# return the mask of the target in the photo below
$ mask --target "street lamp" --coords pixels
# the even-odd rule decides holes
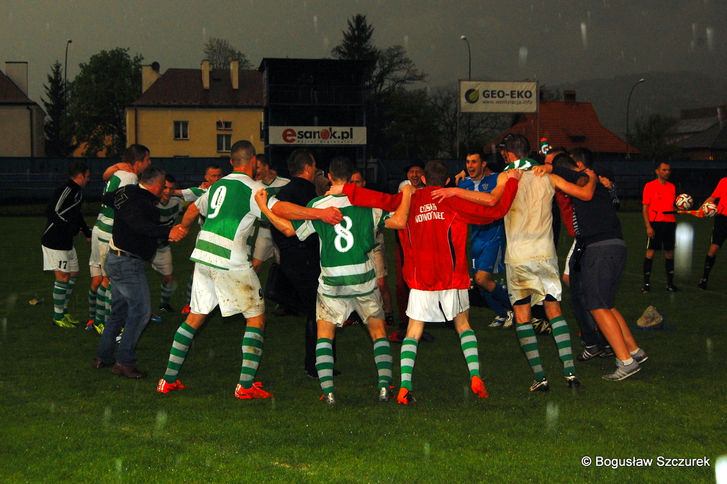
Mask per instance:
[[[69,46],[72,42],[72,39],[68,39],[66,43],[65,51],[64,72],[64,101],[67,102],[67,72],[68,50]]]
[[[461,35],[460,39],[466,42],[467,46],[468,58],[468,80],[471,80],[471,50],[469,41],[466,35],[462,34],[464,35]]]
[[[629,122],[630,104],[632,95],[636,87],[647,80],[644,78],[640,78],[631,88],[627,99],[626,114],[626,148],[627,146],[626,158],[630,160],[630,145],[629,136],[630,138],[629,129]]]

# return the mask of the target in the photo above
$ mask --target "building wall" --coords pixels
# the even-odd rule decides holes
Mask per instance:
[[[33,147],[31,151],[31,115],[27,105],[0,105],[0,156],[45,156],[43,123],[44,119],[44,112],[37,106],[29,106],[32,110],[32,134]]]
[[[138,143],[148,146],[153,157],[170,157],[179,156],[202,157],[224,157],[230,153],[217,151],[217,134],[230,134],[232,143],[241,139],[250,140],[258,151],[262,151],[264,147],[260,137],[260,126],[263,116],[262,108],[239,109],[137,108],[126,108],[127,144]],[[188,121],[188,140],[175,140],[174,121]],[[232,130],[218,130],[217,121],[228,121],[232,123]]]

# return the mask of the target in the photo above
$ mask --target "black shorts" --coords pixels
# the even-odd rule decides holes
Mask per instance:
[[[625,267],[626,259],[626,246],[624,241],[620,239],[612,239],[592,244],[586,247],[580,262],[580,271],[578,275],[582,292],[582,302],[586,310],[605,309],[610,309],[614,307],[615,299],[621,277]]]
[[[657,250],[672,251],[675,246],[675,242],[676,222],[650,222],[654,231],[654,237],[647,239],[647,250]]]
[[[713,244],[721,247],[727,238],[727,215],[722,215],[718,214],[715,217],[713,230],[711,240],[711,244]]]

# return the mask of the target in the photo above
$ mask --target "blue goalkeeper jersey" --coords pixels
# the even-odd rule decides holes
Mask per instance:
[[[470,225],[470,240],[474,243],[485,243],[489,241],[495,241],[504,238],[504,221],[501,219],[490,224],[482,225]],[[481,192],[490,193],[496,186],[499,173],[493,173],[477,181],[473,181],[470,177],[467,177],[460,182],[458,186],[463,189]]]

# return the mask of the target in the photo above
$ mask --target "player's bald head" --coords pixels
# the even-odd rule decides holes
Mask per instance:
[[[256,152],[254,145],[250,142],[246,140],[240,140],[233,144],[230,155],[231,164],[235,167],[243,166],[247,165],[255,158]]]

